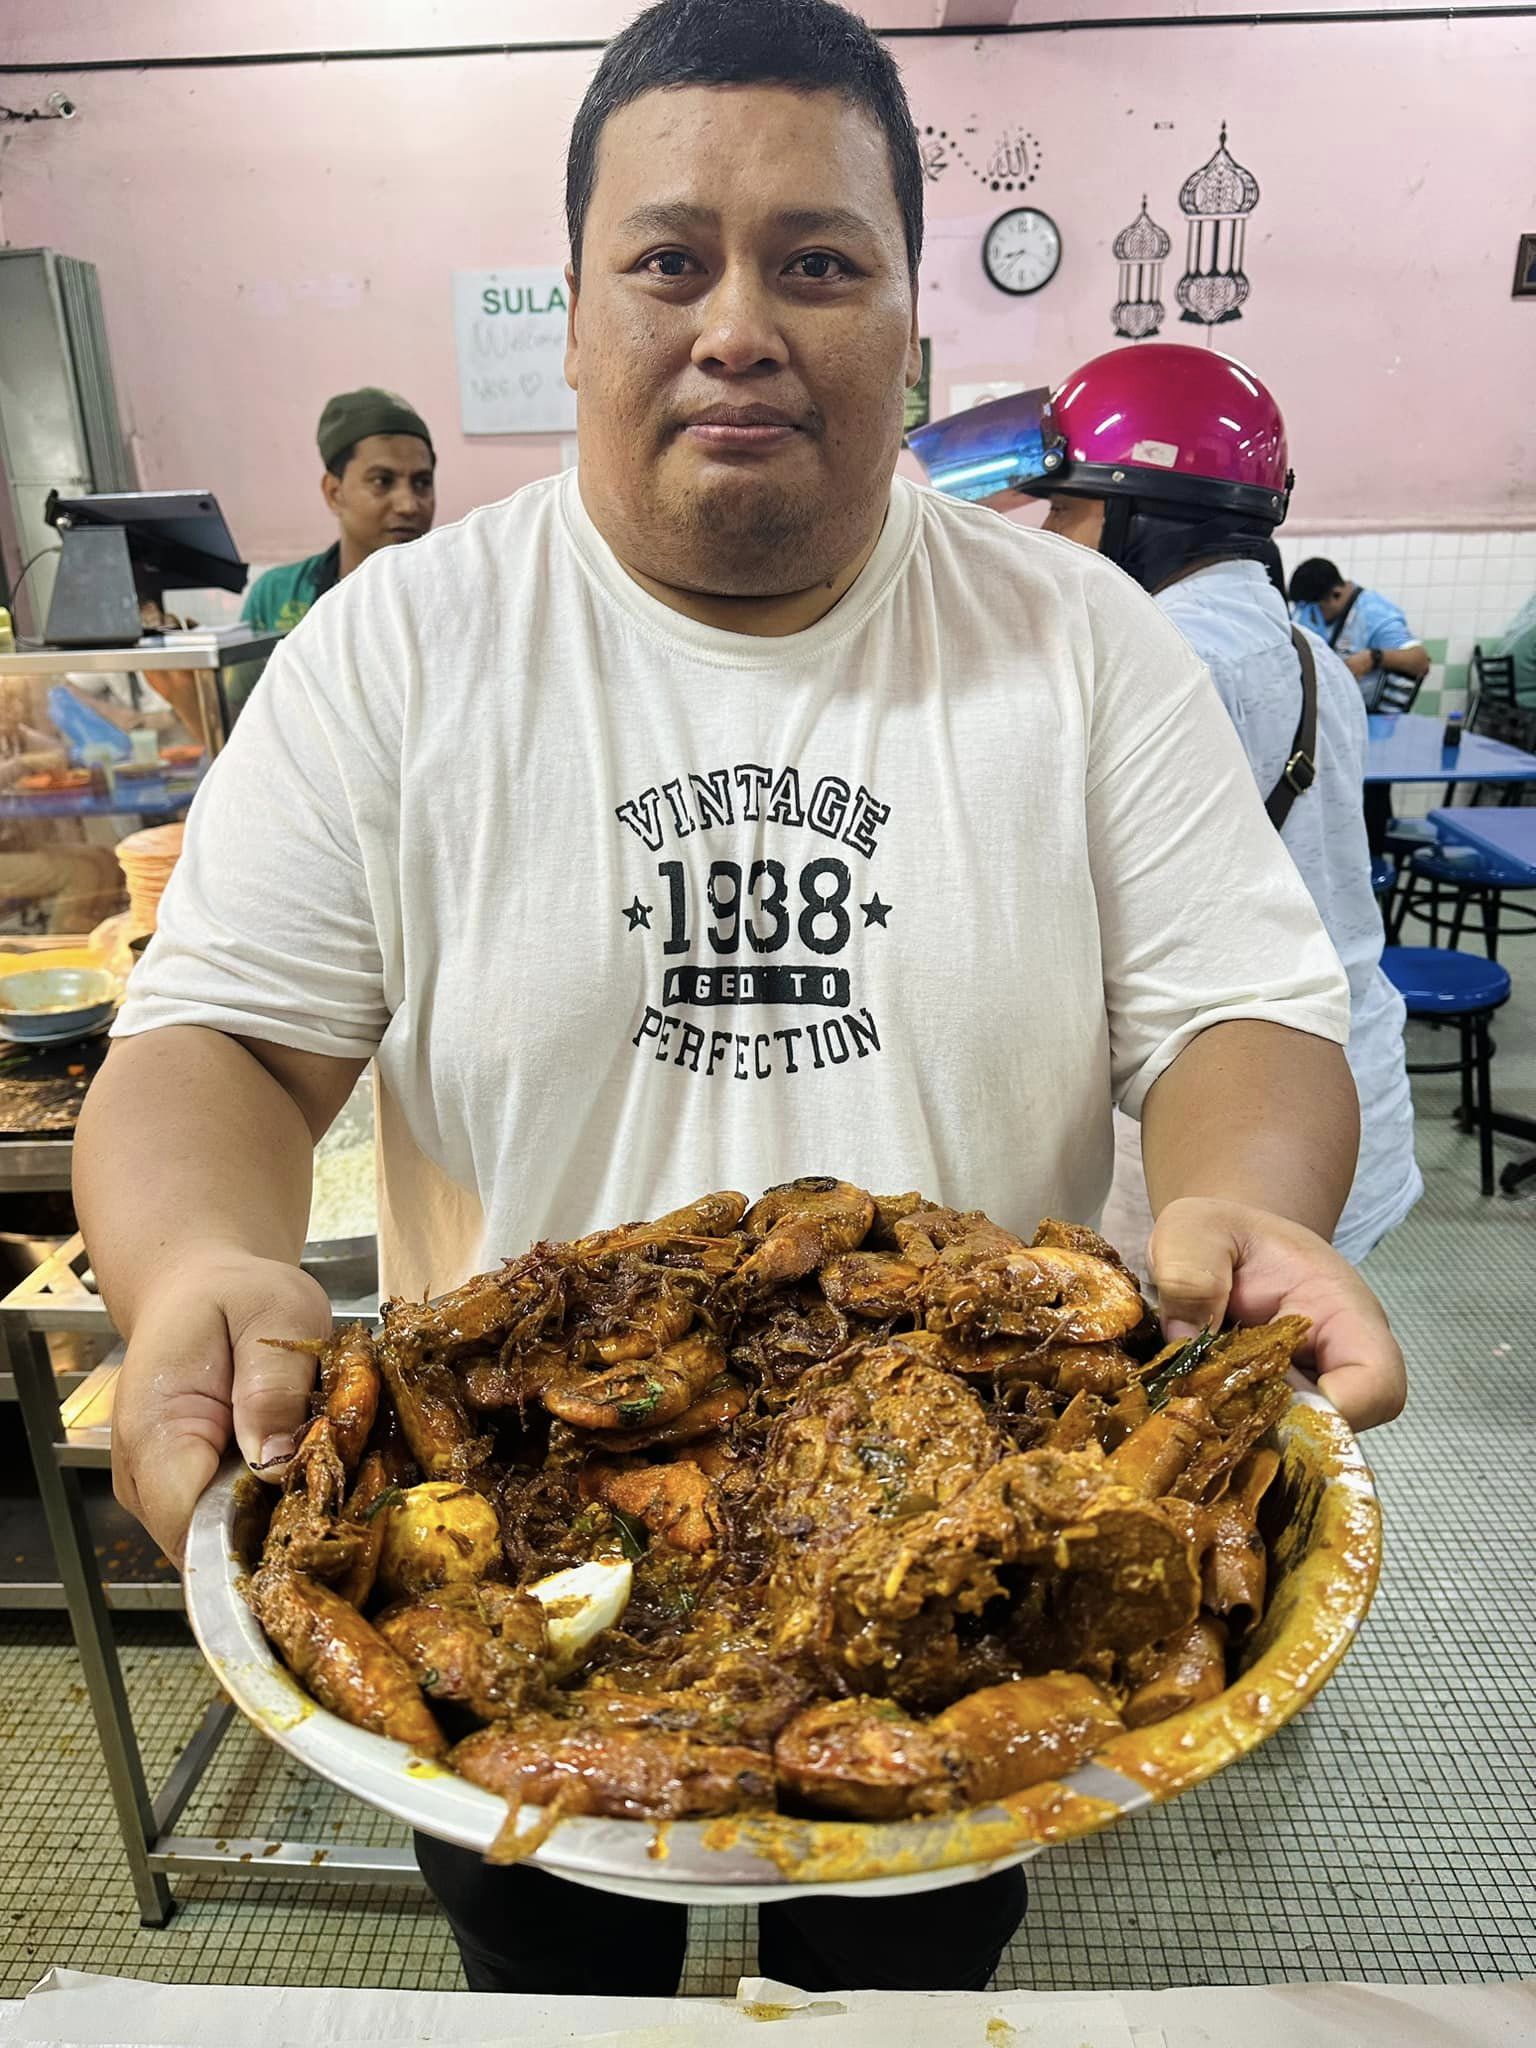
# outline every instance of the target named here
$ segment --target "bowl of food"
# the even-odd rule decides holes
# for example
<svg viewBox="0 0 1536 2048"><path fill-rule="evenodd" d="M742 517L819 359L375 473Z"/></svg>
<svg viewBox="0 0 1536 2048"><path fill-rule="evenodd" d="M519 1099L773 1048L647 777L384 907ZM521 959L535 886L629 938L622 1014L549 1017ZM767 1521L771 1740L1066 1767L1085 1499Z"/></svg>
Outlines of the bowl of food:
<svg viewBox="0 0 1536 2048"><path fill-rule="evenodd" d="M111 1021L119 995L116 977L103 968L41 966L0 977L0 1033L14 1041L52 1043L92 1034Z"/></svg>
<svg viewBox="0 0 1536 2048"><path fill-rule="evenodd" d="M1094 1233L1048 1221L1027 1242L981 1215L814 1177L747 1201L712 1195L664 1217L533 1251L431 1303L386 1303L378 1333L354 1324L320 1349L315 1418L279 1491L230 1464L197 1508L186 1553L188 1616L223 1686L256 1724L314 1771L418 1828L499 1860L527 1856L555 1874L639 1896L740 1901L821 1890L879 1893L960 1883L1184 1791L1266 1739L1319 1690L1368 1610L1379 1561L1379 1510L1359 1448L1326 1401L1291 1384L1300 1319L1164 1347L1130 1273Z"/></svg>

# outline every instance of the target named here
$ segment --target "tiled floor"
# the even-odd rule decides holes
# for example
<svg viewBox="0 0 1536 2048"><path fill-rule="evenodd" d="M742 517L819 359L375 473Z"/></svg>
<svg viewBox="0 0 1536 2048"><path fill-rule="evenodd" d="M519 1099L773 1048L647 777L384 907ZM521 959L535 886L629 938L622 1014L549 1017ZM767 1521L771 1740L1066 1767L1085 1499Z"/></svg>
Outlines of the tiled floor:
<svg viewBox="0 0 1536 2048"><path fill-rule="evenodd" d="M1001 1984L1052 1989L1288 1979L1473 1979L1536 1974L1536 1825L1529 1793L1536 1615L1528 1536L1536 1516L1536 1184L1519 1199L1477 1197L1473 1145L1448 1123L1454 1085L1439 1077L1416 1083L1427 1194L1417 1213L1372 1259L1369 1273L1391 1308L1414 1371L1414 1398L1403 1421L1369 1440L1388 1515L1387 1563L1381 1592L1361 1643L1316 1706L1254 1756L1166 1810L1040 1859L1032 1866L1033 1907L1000 1972ZM0 1617L0 1746L7 1781L0 1876L0 1995L24 1991L49 1963L177 1981L360 1984L452 1989L462 1982L445 1928L424 1896L197 1879L177 1883L182 1909L166 1931L142 1931L118 1858L113 1820L73 1652L62 1620ZM231 1732L184 1828L390 1841L392 1825L298 1772L243 1723ZM174 1618L121 1623L128 1682L153 1773L163 1773L214 1687ZM1506 1106L1536 1115L1536 947L1512 946L1510 963L1524 990L1501 1021L1495 1078ZM728 1993L753 1960L746 1912L696 1912L684 1990Z"/></svg>

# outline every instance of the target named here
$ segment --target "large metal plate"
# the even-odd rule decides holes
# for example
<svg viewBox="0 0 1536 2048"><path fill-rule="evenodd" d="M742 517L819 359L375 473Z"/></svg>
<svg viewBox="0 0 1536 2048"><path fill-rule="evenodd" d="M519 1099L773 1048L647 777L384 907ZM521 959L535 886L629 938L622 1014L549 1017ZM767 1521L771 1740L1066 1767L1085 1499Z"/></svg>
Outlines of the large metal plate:
<svg viewBox="0 0 1536 2048"><path fill-rule="evenodd" d="M803 1819L775 1814L662 1824L577 1817L560 1823L530 1859L552 1873L600 1888L687 1903L744 1903L821 1892L873 1896L942 1887L1012 1864L1191 1788L1270 1736L1316 1694L1349 1647L1370 1604L1380 1564L1380 1516L1370 1474L1346 1425L1320 1396L1302 1392L1276 1431L1287 1520L1272 1547L1272 1597L1240 1678L1219 1697L1159 1724L1114 1738L1093 1762L1070 1777L955 1816L887 1823ZM509 1818L503 1801L396 1743L345 1724L307 1696L277 1660L239 1590L264 1518L261 1490L237 1461L230 1461L199 1504L190 1531L185 1577L188 1615L206 1658L239 1708L292 1756L334 1784L422 1831L483 1854L496 1842ZM518 1825L535 1827L539 1809L523 1808Z"/></svg>

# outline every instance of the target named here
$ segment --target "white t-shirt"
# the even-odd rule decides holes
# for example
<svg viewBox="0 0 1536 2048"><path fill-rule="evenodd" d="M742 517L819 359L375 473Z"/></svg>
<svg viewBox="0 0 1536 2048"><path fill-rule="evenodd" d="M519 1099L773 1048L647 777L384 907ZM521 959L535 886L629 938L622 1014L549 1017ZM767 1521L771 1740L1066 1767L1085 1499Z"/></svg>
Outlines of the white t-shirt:
<svg viewBox="0 0 1536 2048"><path fill-rule="evenodd" d="M1338 656L1311 635L1318 684L1317 781L1291 807L1281 835L1345 967L1351 993L1351 1028L1347 1051L1360 1102L1361 1138L1356 1177L1333 1240L1344 1255L1357 1260L1405 1217L1424 1189L1415 1157L1413 1110L1403 1046L1405 1012L1402 998L1380 969L1383 923L1372 889L1362 797L1367 719L1359 687ZM1289 758L1301 711L1301 679L1284 601L1258 562L1232 561L1208 567L1162 590L1155 601L1205 663L1247 755L1259 792L1268 797ZM1133 1226L1119 1221L1124 1181L1140 1173L1133 1131L1120 1132L1111 1230L1134 1236ZM1133 1262L1140 1247L1121 1247Z"/></svg>
<svg viewBox="0 0 1536 2048"><path fill-rule="evenodd" d="M570 472L367 563L314 608L277 653L197 799L154 942L133 976L118 1033L193 1022L338 1057L376 1055L382 1097L383 1267L390 1289L438 1288L529 1243L657 1212L705 1190L829 1172L885 1192L914 1187L1027 1228L1043 1213L1092 1218L1109 1185L1112 1095L1135 1115L1151 1082L1200 1029L1226 1018L1266 1019L1342 1043L1348 1032L1346 982L1308 896L1268 825L1231 723L1185 642L1126 577L1092 553L897 480L881 539L853 588L812 628L778 639L734 634L680 617L631 581L592 525Z"/></svg>

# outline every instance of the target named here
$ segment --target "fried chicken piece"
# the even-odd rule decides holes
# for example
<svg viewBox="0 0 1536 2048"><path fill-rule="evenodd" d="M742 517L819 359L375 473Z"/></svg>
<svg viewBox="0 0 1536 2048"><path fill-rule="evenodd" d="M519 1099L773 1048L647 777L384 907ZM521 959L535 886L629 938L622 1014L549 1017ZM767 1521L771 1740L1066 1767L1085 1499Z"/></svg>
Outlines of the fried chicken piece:
<svg viewBox="0 0 1536 2048"><path fill-rule="evenodd" d="M896 1224L921 1209L934 1209L937 1205L916 1190L892 1195L874 1195L875 1217L866 1241L871 1248L889 1252L900 1250L894 1232Z"/></svg>
<svg viewBox="0 0 1536 2048"><path fill-rule="evenodd" d="M544 1607L529 1595L492 1583L451 1585L390 1607L376 1619L378 1633L401 1657L423 1690L432 1698L464 1705L484 1720L490 1722L544 1698L551 1654Z"/></svg>
<svg viewBox="0 0 1536 2048"><path fill-rule="evenodd" d="M429 1756L442 1757L447 1745L404 1660L353 1607L332 1589L299 1572L278 1566L261 1568L248 1583L247 1596L256 1616L288 1667L320 1704L351 1724L396 1739Z"/></svg>
<svg viewBox="0 0 1536 2048"><path fill-rule="evenodd" d="M674 1463L621 1465L593 1462L582 1469L579 1482L582 1499L600 1501L640 1521L657 1541L696 1556L717 1546L720 1530L712 1479L695 1462L680 1459Z"/></svg>
<svg viewBox="0 0 1536 2048"><path fill-rule="evenodd" d="M927 1362L922 1341L899 1339L811 1375L794 1407L774 1423L764 1467L768 1525L778 1541L769 1587L779 1649L815 1658L843 1681L900 1694L915 1630L932 1658L931 1635L1016 1590L1017 1567L1031 1568L1041 1596L1029 1613L1039 1636L1033 1653L1071 1664L1091 1649L1138 1648L1188 1621L1198 1604L1198 1580L1189 1539L1177 1520L1113 1480L1096 1443L1074 1452L1045 1449L1008 1455L982 1404L964 1383Z"/></svg>

